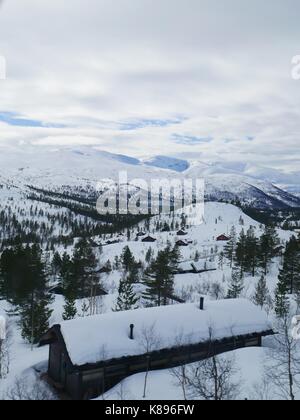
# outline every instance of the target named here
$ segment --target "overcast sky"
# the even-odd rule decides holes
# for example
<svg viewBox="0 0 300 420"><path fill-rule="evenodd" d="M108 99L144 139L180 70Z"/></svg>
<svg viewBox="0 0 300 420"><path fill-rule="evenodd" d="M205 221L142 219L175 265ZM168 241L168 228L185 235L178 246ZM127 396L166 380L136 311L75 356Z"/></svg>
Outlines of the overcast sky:
<svg viewBox="0 0 300 420"><path fill-rule="evenodd" d="M197 157L203 160L243 160L290 171L299 169L300 155L300 82L291 78L291 61L293 56L300 54L300 0L71 0L4 0L0 9L0 55L5 56L7 63L7 79L0 82L0 138L2 143L29 142L34 144L97 145L104 150L139 156L158 154Z"/></svg>

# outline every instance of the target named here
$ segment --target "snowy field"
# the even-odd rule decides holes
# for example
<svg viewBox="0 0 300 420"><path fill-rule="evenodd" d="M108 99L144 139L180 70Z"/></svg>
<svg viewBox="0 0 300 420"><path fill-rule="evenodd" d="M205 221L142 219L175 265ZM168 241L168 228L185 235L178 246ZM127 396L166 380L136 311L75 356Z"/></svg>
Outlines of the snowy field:
<svg viewBox="0 0 300 420"><path fill-rule="evenodd" d="M184 264L194 260L196 251L199 255L199 261L214 264L216 270L199 274L176 274L174 286L176 295L189 302L198 302L200 295L205 295L208 302L224 298L227 294L227 287L231 274L231 269L226 261L220 266L219 257L225 246L223 242L216 241L217 236L224 234L228 235L232 227L236 228L237 234L253 226L258 237L263 231L263 226L248 217L238 208L228 204L206 203L203 223L198 226L187 227L187 239L191 242L188 247L181 248L181 260ZM33 372L33 367L47 366L48 348L31 348L22 341L16 318L10 318L12 332L11 343L11 361L10 372L6 379L0 380L0 397L4 397L17 378L28 378L29 383L33 383L36 376ZM109 260L112 264L116 257L120 257L125 246L129 246L136 260L145 264L146 253L151 248L155 256L159 250L164 249L168 243L174 245L178 238L176 231L170 232L156 232L154 228L159 218L152 218L150 226L150 232L158 240L153 244L144 243L135 240L136 234L145 227L142 223L133 233L131 240L127 240L126 235L118 236L120 242L112 245L103 246L102 250L95 248L96 255L101 262L100 267ZM247 349L236 352L238 369L243 380L243 387L240 393L240 399L253 397L255 390L255 384L262 382L262 373L263 359L268 349ZM182 399L181 391L168 371L150 372L147 399ZM101 278L102 284L108 295L101 298L99 309L99 314L109 314L115 306L117 297L117 292L122 273L114 269L110 274L103 274ZM144 374L140 374L127 379L123 384L106 395L107 399L120 399L120 395L125 399L140 399ZM267 277L267 283L270 293L274 291L278 279L278 275L281 259L277 258L273 262ZM64 301L62 296L57 296L52 306L53 312L51 320L51 324L61 323ZM242 293L242 297L251 300L259 277L248 276L244 279L245 287ZM292 233L287 231L277 230L282 244L291 237ZM0 313L10 308L6 302L0 301ZM74 246L59 249L61 253L66 251L71 254ZM75 302L80 316L83 300ZM217 297L213 287L216 283L220 285L219 295ZM98 242L99 238L95 236L94 240Z"/></svg>

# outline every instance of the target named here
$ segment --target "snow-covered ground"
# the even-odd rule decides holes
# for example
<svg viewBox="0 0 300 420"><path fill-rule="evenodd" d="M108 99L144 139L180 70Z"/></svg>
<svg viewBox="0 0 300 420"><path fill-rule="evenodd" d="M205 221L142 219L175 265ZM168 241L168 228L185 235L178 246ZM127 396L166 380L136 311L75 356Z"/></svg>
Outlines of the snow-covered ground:
<svg viewBox="0 0 300 420"><path fill-rule="evenodd" d="M264 227L244 214L241 210L231 205L211 202L206 204L203 223L197 226L187 227L187 236L183 238L191 242L188 247L181 248L181 259L183 263L195 261L196 251L201 262L207 262L215 266L217 270L200 274L179 274L175 276L175 294L189 302L197 302L200 294L207 296L207 301L216 299L212 285L216 283L221 284L220 299L227 295L227 285L231 275L231 269L226 261L220 266L219 255L223 251L225 244L216 240L219 235L224 234L228 235L234 225L238 235L242 229L247 230L250 226L254 227L257 236L261 235ZM140 230L144 230L144 222L132 232L130 241L126 234L107 239L119 239L119 243L103 246L101 254L100 248L95 247L95 251L102 265L108 260L114 262L115 257L120 257L125 246L129 246L136 259L145 264L146 252L151 248L155 254L161 249L165 248L169 241L173 246L179 238L176 233L177 229L171 232L156 232L155 228L158 221L162 223L167 220L167 216L152 218L150 225L150 232L157 240L154 244L142 243L140 239L136 242L136 235ZM32 366L46 365L48 354L48 348L32 349L24 343L21 337L16 318L10 318L13 332L11 351L11 369L7 378L0 380L0 397L4 395L18 377L29 377L31 383L33 379ZM253 384L261 382L261 361L267 350L263 349L244 349L236 353L240 373L244 380L244 385L239 398L251 398ZM174 384L174 380L168 371L163 372L154 372L150 373L147 399L173 399L182 398L180 388ZM103 274L101 280L105 289L109 294L101 298L100 313L108 314L116 304L117 290L122 273L115 270L108 274ZM140 374L127 379L123 384L128 398L140 399L144 374ZM280 259L274 259L267 277L268 289L273 292L277 282ZM53 312L51 324L61 323L64 303L62 296L56 296L55 301L52 306ZM245 277L244 298L251 299L259 276L252 277ZM283 245L293 233L287 231L277 230ZM118 399L122 393L118 387L104 398ZM59 246L58 251L71 253L74 245L63 247ZM5 302L0 302L0 313L9 308ZM77 301L77 312L81 315L82 301ZM104 241L100 237L94 237L95 242L100 244ZM26 211L30 216L30 208L26 207Z"/></svg>
<svg viewBox="0 0 300 420"><path fill-rule="evenodd" d="M238 350L222 355L222 358L233 359L236 365L236 372L233 376L232 381L240 384L237 400L255 400L265 398L271 400L281 399L272 383L266 388L264 381L265 372L272 364L270 357L270 349L264 347L260 348L253 347ZM182 388L172 373L172 370L150 371L147 383L146 399L143 398L143 393L145 378L145 374L143 373L131 376L123 381L99 399L114 400L152 400L156 401L167 400L184 400ZM299 398L299 393L296 398Z"/></svg>

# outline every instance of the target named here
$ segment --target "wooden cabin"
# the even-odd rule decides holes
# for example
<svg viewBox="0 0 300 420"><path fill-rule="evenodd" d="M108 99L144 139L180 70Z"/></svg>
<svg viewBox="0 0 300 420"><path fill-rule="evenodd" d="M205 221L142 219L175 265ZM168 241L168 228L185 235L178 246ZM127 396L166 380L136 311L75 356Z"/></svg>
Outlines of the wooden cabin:
<svg viewBox="0 0 300 420"><path fill-rule="evenodd" d="M149 236L145 237L147 238L142 239L142 242L145 243L153 243L157 241L157 239L153 237Z"/></svg>
<svg viewBox="0 0 300 420"><path fill-rule="evenodd" d="M216 265L216 264L212 262L208 262L204 260L201 260L197 262L193 261L184 261L179 263L176 270L173 271L174 276L175 275L192 274L198 274L206 272L215 271L217 270Z"/></svg>
<svg viewBox="0 0 300 420"><path fill-rule="evenodd" d="M181 230L177 232L177 236L187 236L188 233L183 230Z"/></svg>
<svg viewBox="0 0 300 420"><path fill-rule="evenodd" d="M262 310L247 300L241 299L206 302L202 298L200 304L183 304L121 312L108 313L103 315L74 319L52 327L41 339L40 346L49 345L48 380L56 389L74 400L82 400L96 398L130 375L151 370L166 369L202 360L215 355L250 346L262 346L262 337L273 334L266 315ZM182 340L178 341L178 331L183 331ZM146 342L155 343L148 349ZM211 340L211 328L213 324L213 338ZM153 338L147 341L147 334Z"/></svg>
<svg viewBox="0 0 300 420"><path fill-rule="evenodd" d="M221 235L217 237L217 241L229 241L230 239L229 237L224 234Z"/></svg>
<svg viewBox="0 0 300 420"><path fill-rule="evenodd" d="M137 235L138 238L143 237L147 234L146 233L141 231L142 232L138 232Z"/></svg>
<svg viewBox="0 0 300 420"><path fill-rule="evenodd" d="M178 240L177 242L176 240L176 246L179 247L185 247L189 246L189 243L186 241L182 240Z"/></svg>

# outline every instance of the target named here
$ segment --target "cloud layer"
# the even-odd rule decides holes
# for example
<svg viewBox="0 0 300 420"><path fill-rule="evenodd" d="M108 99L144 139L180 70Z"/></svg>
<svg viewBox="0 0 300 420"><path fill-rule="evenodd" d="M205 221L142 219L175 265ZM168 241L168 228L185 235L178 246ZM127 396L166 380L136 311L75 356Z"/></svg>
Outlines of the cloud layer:
<svg viewBox="0 0 300 420"><path fill-rule="evenodd" d="M37 145L50 144L92 144L106 150L140 156L155 154L188 155L206 160L239 160L253 162L290 171L298 169L300 158L299 138L300 128L300 83L291 79L291 58L300 53L299 39L300 35L300 4L298 0L241 1L237 0L164 0L155 2L148 0L75 0L71 2L30 0L10 0L4 2L0 10L0 52L7 60L7 80L0 82L0 133L2 142L30 142Z"/></svg>

